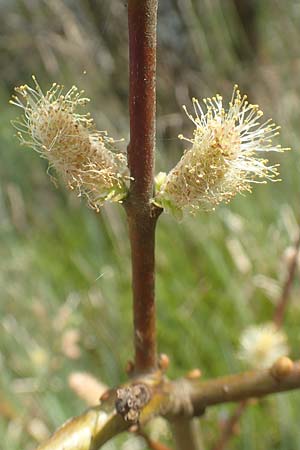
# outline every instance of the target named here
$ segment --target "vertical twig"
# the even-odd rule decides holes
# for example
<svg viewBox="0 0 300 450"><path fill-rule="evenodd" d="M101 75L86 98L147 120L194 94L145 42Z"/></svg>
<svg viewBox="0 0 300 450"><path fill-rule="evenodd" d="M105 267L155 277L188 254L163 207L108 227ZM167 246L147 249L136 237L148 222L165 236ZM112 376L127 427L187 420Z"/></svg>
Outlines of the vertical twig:
<svg viewBox="0 0 300 450"><path fill-rule="evenodd" d="M239 422L240 419L244 412L247 407L248 403L247 400L244 400L239 403L232 414L226 422L222 431L222 433L221 437L213 448L213 450L223 450L225 449L227 444L234 434L236 426Z"/></svg>
<svg viewBox="0 0 300 450"><path fill-rule="evenodd" d="M154 254L156 221L161 210L151 205L150 200L153 194L155 131L156 91L156 33L158 0L128 0L129 53L130 90L129 99L130 121L130 142L128 146L128 164L132 179L129 196L125 204L128 218L132 257L132 280L134 319L135 372L146 372L155 369L157 364L156 349L155 296L154 294L155 268Z"/></svg>
<svg viewBox="0 0 300 450"><path fill-rule="evenodd" d="M194 419L181 417L171 422L173 432L176 445L176 450L203 450L204 448L201 439L199 431L199 424L197 419Z"/></svg>
<svg viewBox="0 0 300 450"><path fill-rule="evenodd" d="M273 321L278 328L281 327L284 317L285 311L289 301L291 288L292 288L293 281L295 277L298 261L300 246L300 230L298 230L298 235L294 244L293 249L294 252L289 263L287 270L287 275L284 282L282 289L281 294L277 302L273 317Z"/></svg>
<svg viewBox="0 0 300 450"><path fill-rule="evenodd" d="M294 251L287 268L287 274L283 282L282 288L274 310L273 319L274 323L279 329L282 325L284 317L290 298L290 294L292 286L296 273L300 249L300 228L293 247ZM226 422L219 439L213 448L213 450L224 450L229 441L234 434L235 427L248 405L249 401L245 400L238 405L233 413Z"/></svg>

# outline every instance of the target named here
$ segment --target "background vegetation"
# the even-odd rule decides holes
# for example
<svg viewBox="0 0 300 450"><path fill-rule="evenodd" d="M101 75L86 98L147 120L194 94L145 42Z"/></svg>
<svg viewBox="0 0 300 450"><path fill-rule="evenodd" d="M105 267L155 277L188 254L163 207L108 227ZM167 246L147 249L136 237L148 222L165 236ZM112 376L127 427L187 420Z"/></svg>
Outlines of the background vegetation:
<svg viewBox="0 0 300 450"><path fill-rule="evenodd" d="M67 418L80 413L86 406L68 387L68 376L75 371L88 371L110 386L125 380L124 367L132 352L132 341L129 245L127 240L125 216L122 208L115 206L104 208L99 215L88 209L85 203L59 185L57 190L45 174L46 164L32 151L20 148L9 121L19 112L7 105L14 86L30 81L31 73L35 74L45 90L52 80L85 88L99 129L107 129L112 136L128 139L127 88L127 30L125 1L116 0L3 0L0 4L0 90L1 104L0 141L0 433L4 450L29 450ZM290 248L297 231L300 192L299 171L300 66L299 39L300 1L267 0L260 2L253 0L165 0L160 3L159 22L157 170L166 169L175 164L184 148L176 136L180 133L190 134L193 128L180 109L193 96L200 98L222 92L228 99L235 82L270 116L282 126L281 143L294 151L280 156L282 182L256 187L253 195L236 199L229 206L219 207L215 213L200 214L179 224L166 215L160 217L157 236L157 289L159 349L171 357L170 376L182 375L191 368L200 367L205 378L241 370L236 352L240 333L247 324L268 321L279 293ZM230 448L237 450L294 450L300 448L300 430L299 426L300 394L295 392L268 398L248 408ZM299 358L299 325L300 321L299 284L297 279L285 323L293 357ZM230 413L232 405L210 409L202 420L203 437L209 448L215 441L222 423ZM143 442L127 436L106 445L107 449L147 449Z"/></svg>

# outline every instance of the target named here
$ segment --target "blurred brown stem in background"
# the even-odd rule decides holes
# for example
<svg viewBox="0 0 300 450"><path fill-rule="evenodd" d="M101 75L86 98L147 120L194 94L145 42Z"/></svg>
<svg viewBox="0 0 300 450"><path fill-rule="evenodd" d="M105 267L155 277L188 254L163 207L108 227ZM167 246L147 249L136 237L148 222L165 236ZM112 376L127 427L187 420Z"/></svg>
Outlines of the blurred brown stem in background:
<svg viewBox="0 0 300 450"><path fill-rule="evenodd" d="M222 429L221 436L216 444L213 448L213 450L224 450L226 446L226 445L229 441L235 434L235 430L238 423L246 408L247 408L248 402L246 399L245 401L241 401L237 406L232 414L226 421Z"/></svg>
<svg viewBox="0 0 300 450"><path fill-rule="evenodd" d="M249 60L249 61L253 60L256 55L258 48L258 27L257 23L258 9L258 3L254 0L233 0L234 5L239 19L245 35L245 39L239 39L236 45L236 50L239 57L241 61Z"/></svg>
<svg viewBox="0 0 300 450"><path fill-rule="evenodd" d="M276 307L274 312L273 319L274 322L278 328L282 326L283 321L286 309L288 305L290 298L290 294L293 283L296 273L298 262L300 246L300 228L299 228L297 237L294 244L293 249L293 253L287 267L287 273L285 278L283 284L280 297L276 303Z"/></svg>

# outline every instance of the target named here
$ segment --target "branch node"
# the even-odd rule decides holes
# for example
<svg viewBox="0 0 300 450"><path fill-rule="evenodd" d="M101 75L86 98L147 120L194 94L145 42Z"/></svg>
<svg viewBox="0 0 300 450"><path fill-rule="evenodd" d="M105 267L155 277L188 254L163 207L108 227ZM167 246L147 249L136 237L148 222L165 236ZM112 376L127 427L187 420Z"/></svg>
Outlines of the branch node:
<svg viewBox="0 0 300 450"><path fill-rule="evenodd" d="M174 384L174 389L172 389L168 406L168 412L175 416L193 417L203 415L204 411L204 408L195 410L191 397L192 391L190 380L183 378L178 380Z"/></svg>
<svg viewBox="0 0 300 450"><path fill-rule="evenodd" d="M185 378L190 379L190 380L197 379L201 378L202 374L202 371L198 368L197 368L190 370L185 376Z"/></svg>
<svg viewBox="0 0 300 450"><path fill-rule="evenodd" d="M107 401L110 397L114 395L114 389L109 389L107 390L101 395L99 400L101 405L102 401L103 402Z"/></svg>
<svg viewBox="0 0 300 450"><path fill-rule="evenodd" d="M123 417L125 421L131 422L134 424L138 423L140 415L142 409L149 401L151 397L151 393L149 388L144 384L138 384L126 387L117 389L117 397L115 405L118 413Z"/></svg>
<svg viewBox="0 0 300 450"><path fill-rule="evenodd" d="M170 361L170 360L167 354L162 353L159 355L158 362L158 366L160 370L164 373L166 372L169 367Z"/></svg>
<svg viewBox="0 0 300 450"><path fill-rule="evenodd" d="M283 356L278 359L273 365L270 370L271 375L278 381L279 381L286 377L292 372L294 365L293 361L289 358L285 356Z"/></svg>
<svg viewBox="0 0 300 450"><path fill-rule="evenodd" d="M226 395L229 391L229 387L226 385L225 384L222 388L223 391Z"/></svg>
<svg viewBox="0 0 300 450"><path fill-rule="evenodd" d="M125 371L127 375L131 376L134 372L135 366L134 367L134 362L132 360L128 360L125 367Z"/></svg>

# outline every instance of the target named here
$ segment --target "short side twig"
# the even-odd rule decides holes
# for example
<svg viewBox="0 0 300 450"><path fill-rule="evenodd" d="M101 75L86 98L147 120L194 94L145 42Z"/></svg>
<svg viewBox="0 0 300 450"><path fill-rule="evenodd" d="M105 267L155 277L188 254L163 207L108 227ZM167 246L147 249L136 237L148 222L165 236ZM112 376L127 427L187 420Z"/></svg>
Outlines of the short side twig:
<svg viewBox="0 0 300 450"><path fill-rule="evenodd" d="M231 402L239 401L251 398L258 398L273 393L300 388L300 362L294 362L288 373L286 373L279 377L275 375L277 371L275 363L272 369L268 369L257 371L251 371L210 380L205 382L190 380L185 381L189 384L190 394L190 399L193 406L194 414L200 413L208 406ZM280 359L278 363L280 366Z"/></svg>

